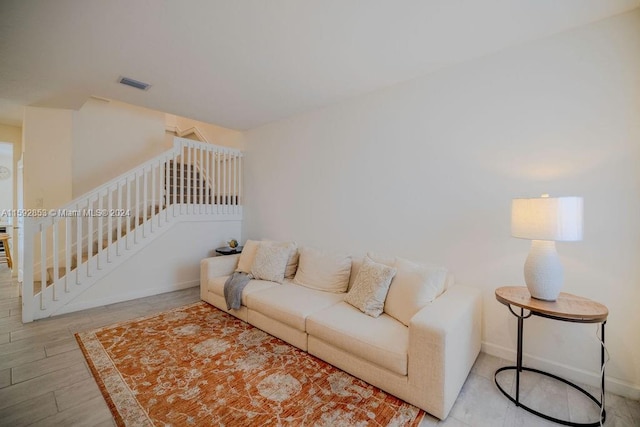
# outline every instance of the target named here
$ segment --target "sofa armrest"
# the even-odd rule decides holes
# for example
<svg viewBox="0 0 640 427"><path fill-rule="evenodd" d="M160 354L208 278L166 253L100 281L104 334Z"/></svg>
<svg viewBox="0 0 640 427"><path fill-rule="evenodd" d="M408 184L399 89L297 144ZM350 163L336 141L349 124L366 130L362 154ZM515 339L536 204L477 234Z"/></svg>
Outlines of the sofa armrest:
<svg viewBox="0 0 640 427"><path fill-rule="evenodd" d="M209 279L232 274L235 270L237 266L240 254L235 254L231 255L212 257L203 259L200 264L201 270L200 282L201 286L206 285Z"/></svg>
<svg viewBox="0 0 640 427"><path fill-rule="evenodd" d="M409 327L408 374L411 387L416 388L416 392L425 399L423 407L432 409L428 412L441 419L446 418L454 403L479 353L481 344L481 328L482 300L480 290L466 286L456 285L418 312L411 320Z"/></svg>

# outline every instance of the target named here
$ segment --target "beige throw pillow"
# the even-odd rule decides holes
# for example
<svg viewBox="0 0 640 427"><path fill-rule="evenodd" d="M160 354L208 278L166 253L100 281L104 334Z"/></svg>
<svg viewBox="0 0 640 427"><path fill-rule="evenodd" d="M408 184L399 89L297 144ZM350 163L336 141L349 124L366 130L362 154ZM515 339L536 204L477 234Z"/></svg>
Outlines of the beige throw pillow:
<svg viewBox="0 0 640 427"><path fill-rule="evenodd" d="M257 249L254 261L251 270L251 274L255 279L272 281L282 283L284 276L287 263L291 250L290 245L283 245L266 242L261 242Z"/></svg>
<svg viewBox="0 0 640 427"><path fill-rule="evenodd" d="M354 282L344 301L359 309L369 316L378 317L383 311L383 309L391 281L396 273L396 269L387 265L374 262L367 256L366 256Z"/></svg>
<svg viewBox="0 0 640 427"><path fill-rule="evenodd" d="M247 240L244 245L238 261L238 265L236 269L237 272L251 273L251 268L253 264L256 252L260 244L260 241L251 240Z"/></svg>
<svg viewBox="0 0 640 427"><path fill-rule="evenodd" d="M291 251L288 259L286 268L285 273L285 278L289 279L293 279L296 273L298 265L299 259L299 253L298 248L296 242L281 242L275 241L268 239L263 239L264 242L269 242L277 244L285 245L289 245Z"/></svg>
<svg viewBox="0 0 640 427"><path fill-rule="evenodd" d="M442 267L417 263L401 258L397 258L395 266L397 270L396 276L390 286L384 307L386 313L408 326L411 319L415 314L443 292L448 270Z"/></svg>
<svg viewBox="0 0 640 427"><path fill-rule="evenodd" d="M300 249L300 254L298 268L294 278L294 283L307 287L324 291L338 293L342 293L346 291L348 286L351 269L351 257L327 253L313 248L304 247Z"/></svg>

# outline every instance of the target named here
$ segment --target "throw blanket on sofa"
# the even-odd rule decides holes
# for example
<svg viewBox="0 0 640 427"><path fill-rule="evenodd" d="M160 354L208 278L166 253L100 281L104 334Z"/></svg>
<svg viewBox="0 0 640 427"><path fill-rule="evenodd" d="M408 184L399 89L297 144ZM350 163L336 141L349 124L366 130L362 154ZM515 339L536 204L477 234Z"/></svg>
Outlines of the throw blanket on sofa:
<svg viewBox="0 0 640 427"><path fill-rule="evenodd" d="M250 274L239 272L234 272L226 281L224 287L224 295L228 311L229 309L239 309L241 305L242 292L245 287L252 278Z"/></svg>

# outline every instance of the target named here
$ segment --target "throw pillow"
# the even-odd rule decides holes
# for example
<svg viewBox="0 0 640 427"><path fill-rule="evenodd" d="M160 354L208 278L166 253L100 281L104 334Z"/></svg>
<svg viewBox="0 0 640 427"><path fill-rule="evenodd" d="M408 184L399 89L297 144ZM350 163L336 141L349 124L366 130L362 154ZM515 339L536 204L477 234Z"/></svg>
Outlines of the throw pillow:
<svg viewBox="0 0 640 427"><path fill-rule="evenodd" d="M288 245L282 245L265 242L262 242L257 249L254 261L251 270L251 274L255 279L272 281L282 283L284 276L287 263L291 250Z"/></svg>
<svg viewBox="0 0 640 427"><path fill-rule="evenodd" d="M441 267L417 263L401 258L397 258L395 266L397 270L396 276L391 284L384 307L386 313L408 326L411 319L415 314L442 293L447 276L447 270Z"/></svg>
<svg viewBox="0 0 640 427"><path fill-rule="evenodd" d="M263 239L263 241L278 244L285 245L289 245L291 249L291 252L287 262L285 273L285 278L289 279L293 279L295 275L298 266L299 258L299 253L298 248L296 242L281 242L275 241L268 239Z"/></svg>
<svg viewBox="0 0 640 427"><path fill-rule="evenodd" d="M251 268L255 258L256 252L260 244L260 241L251 240L247 240L244 245L243 249L241 253L238 261L238 265L236 269L237 272L251 273Z"/></svg>
<svg viewBox="0 0 640 427"><path fill-rule="evenodd" d="M339 293L343 293L347 290L351 269L351 257L324 252L313 248L303 247L300 252L298 268L294 278L294 283L310 288L330 292Z"/></svg>
<svg viewBox="0 0 640 427"><path fill-rule="evenodd" d="M374 262L367 256L365 258L352 287L348 293L344 301L359 309L366 314L373 317L378 317L383 311L384 304L391 281L396 273L396 269L387 265Z"/></svg>

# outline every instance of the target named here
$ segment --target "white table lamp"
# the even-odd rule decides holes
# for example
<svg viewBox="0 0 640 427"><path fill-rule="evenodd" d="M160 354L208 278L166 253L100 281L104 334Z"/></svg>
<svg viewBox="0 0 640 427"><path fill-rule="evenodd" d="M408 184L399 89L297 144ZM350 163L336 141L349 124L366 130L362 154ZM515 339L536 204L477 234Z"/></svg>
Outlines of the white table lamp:
<svg viewBox="0 0 640 427"><path fill-rule="evenodd" d="M563 281L563 269L555 245L555 241L577 241L582 240L583 218L583 199L579 197L564 197L552 198L544 194L541 198L513 199L512 204L511 234L515 237L532 240L531 250L526 260L524 270L525 282L532 297L543 300L555 301L560 293Z"/></svg>

